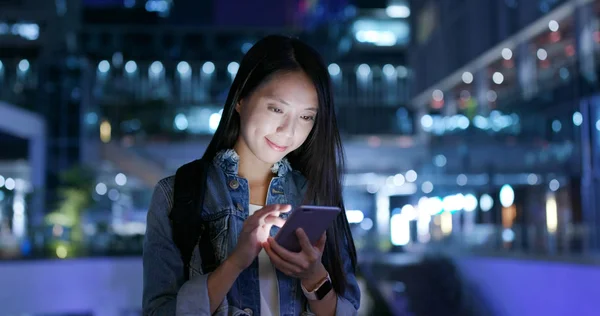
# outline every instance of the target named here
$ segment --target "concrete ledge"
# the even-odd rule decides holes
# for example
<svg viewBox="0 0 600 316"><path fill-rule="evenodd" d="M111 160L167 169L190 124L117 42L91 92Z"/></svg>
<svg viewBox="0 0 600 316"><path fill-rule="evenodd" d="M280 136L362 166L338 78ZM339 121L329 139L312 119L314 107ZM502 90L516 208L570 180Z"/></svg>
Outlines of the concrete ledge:
<svg viewBox="0 0 600 316"><path fill-rule="evenodd" d="M141 311L143 282L141 258L97 258L88 259L0 262L0 301L2 305L1 309L3 315L27 315L62 313L89 313L96 316L107 316L124 315L132 311Z"/></svg>

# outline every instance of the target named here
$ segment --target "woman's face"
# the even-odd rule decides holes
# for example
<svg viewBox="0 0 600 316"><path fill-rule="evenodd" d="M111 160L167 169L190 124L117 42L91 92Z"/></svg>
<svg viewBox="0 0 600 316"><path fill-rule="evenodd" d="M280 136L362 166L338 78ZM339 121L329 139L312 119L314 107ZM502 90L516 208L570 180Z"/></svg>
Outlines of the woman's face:
<svg viewBox="0 0 600 316"><path fill-rule="evenodd" d="M310 79L301 71L277 74L267 82L261 85L250 95L236 105L236 110L240 116L240 133L236 147L243 151L248 150L261 161L267 164L273 164L280 160L288 154L302 145L314 126L318 107L318 98L316 90Z"/></svg>

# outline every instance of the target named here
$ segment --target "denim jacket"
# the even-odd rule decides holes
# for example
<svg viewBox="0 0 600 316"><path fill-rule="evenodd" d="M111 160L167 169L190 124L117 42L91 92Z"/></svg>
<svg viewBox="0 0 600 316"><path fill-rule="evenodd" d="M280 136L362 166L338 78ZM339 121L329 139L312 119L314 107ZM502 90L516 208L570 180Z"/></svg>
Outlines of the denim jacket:
<svg viewBox="0 0 600 316"><path fill-rule="evenodd" d="M190 279L184 283L183 265L179 251L172 239L172 231L168 216L173 204L174 177L169 177L162 180L156 185L147 217L147 229L144 243L143 266L144 283L143 290L143 315L211 315L207 285L208 274L201 271L201 260L197 246L194 250L190 264ZM249 215L249 188L247 180L238 176L237 172L239 157L233 149L218 152L208 172L207 190L201 217L209 224L210 237L216 253L216 257L221 263L235 247L244 221ZM260 315L260 306L258 270L258 258L248 268L241 273L214 315ZM268 189L267 204L290 204L293 208L301 204L307 180L298 172L293 170L287 160L283 159L271 168L275 176L272 180ZM288 276L277 270L281 316L304 315L313 315L309 310L307 301L302 292L299 280ZM360 292L347 250L347 240L341 254L347 278L348 286L344 295L338 295L336 315L356 315L360 301ZM278 228L273 226L271 237L277 232Z"/></svg>

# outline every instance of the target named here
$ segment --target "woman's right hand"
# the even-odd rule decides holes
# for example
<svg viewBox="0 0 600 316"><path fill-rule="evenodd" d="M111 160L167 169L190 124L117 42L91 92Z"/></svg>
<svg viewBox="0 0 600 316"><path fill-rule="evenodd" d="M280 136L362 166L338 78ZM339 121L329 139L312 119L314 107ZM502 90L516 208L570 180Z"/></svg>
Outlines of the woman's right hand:
<svg viewBox="0 0 600 316"><path fill-rule="evenodd" d="M273 225L281 227L286 221L278 216L282 213L288 212L292 209L290 205L275 204L266 206L257 211L246 219L240 233L236 247L230 255L228 259L231 263L241 271L249 267L262 249L262 245L270 235L270 231Z"/></svg>

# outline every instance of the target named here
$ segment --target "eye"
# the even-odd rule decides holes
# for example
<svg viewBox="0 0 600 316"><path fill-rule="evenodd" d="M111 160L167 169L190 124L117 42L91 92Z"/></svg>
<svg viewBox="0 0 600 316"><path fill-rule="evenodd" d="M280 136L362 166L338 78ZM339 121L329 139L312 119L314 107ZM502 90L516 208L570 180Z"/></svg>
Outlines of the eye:
<svg viewBox="0 0 600 316"><path fill-rule="evenodd" d="M282 113L282 110L279 108L273 106L269 106L268 108L269 110L274 112L277 113Z"/></svg>
<svg viewBox="0 0 600 316"><path fill-rule="evenodd" d="M301 120L302 119L306 121L314 121L315 119L315 117L313 116L301 116Z"/></svg>

